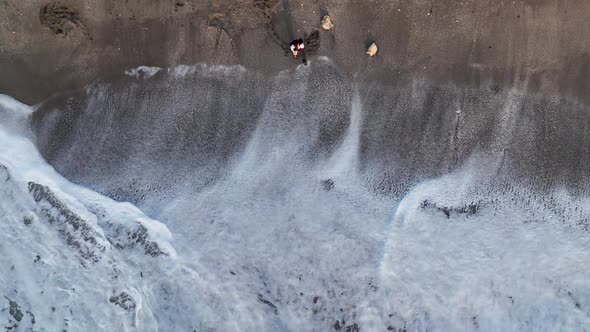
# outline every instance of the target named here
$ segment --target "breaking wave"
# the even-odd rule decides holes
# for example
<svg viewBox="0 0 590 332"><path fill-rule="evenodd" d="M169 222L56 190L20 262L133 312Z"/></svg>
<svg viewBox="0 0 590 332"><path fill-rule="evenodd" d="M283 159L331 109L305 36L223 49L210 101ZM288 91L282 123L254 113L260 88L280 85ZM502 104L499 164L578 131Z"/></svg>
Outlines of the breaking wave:
<svg viewBox="0 0 590 332"><path fill-rule="evenodd" d="M325 59L270 78L241 67L182 66L170 69L140 67L126 72L119 82L103 83L42 103L32 115L29 135L0 130L7 144L0 148L0 161L10 175L12 192L2 188L3 245L19 237L37 240L18 243L3 259L4 268L24 261L14 272L4 269L3 276L41 271L27 286L6 280L0 292L25 312L30 312L38 322L68 322L75 331L87 324L127 330L296 330L315 331L338 330L401 331L584 330L590 326L590 254L588 236L590 201L587 186L587 159L571 164L581 142L589 141L575 121L589 118L584 108L576 103L496 89L491 84L478 87L434 86L424 81L354 82ZM95 241L75 238L81 246L72 246L67 222L73 215L84 222ZM18 108L33 111L4 97L0 105L4 115ZM51 310L54 295L64 309L56 321ZM53 257L51 263L38 267L34 252ZM0 313L5 324L22 323L5 311ZM91 250L99 261L77 264ZM81 295L63 284L93 291ZM27 215L34 219L33 228L22 221ZM530 117L533 110L544 117L543 121ZM41 158L29 138L33 140L50 167ZM27 158L11 159L16 151ZM61 278L40 277L54 273ZM75 184L67 182L52 167Z"/></svg>

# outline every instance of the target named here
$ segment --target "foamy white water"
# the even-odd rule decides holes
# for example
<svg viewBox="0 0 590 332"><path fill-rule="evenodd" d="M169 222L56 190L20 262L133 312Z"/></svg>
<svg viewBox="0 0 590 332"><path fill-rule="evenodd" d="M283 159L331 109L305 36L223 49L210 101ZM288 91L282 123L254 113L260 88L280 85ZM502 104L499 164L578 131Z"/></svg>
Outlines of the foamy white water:
<svg viewBox="0 0 590 332"><path fill-rule="evenodd" d="M364 186L359 170L362 126L366 109L357 93L348 109L335 109L349 117L349 125L335 149L317 160L309 159L319 128L316 119L294 116L284 104L293 104L311 88L295 79L289 86L278 88L264 106L263 112L243 151L234 156L221 178L195 193L190 183L177 187L172 200L150 201L151 218L131 204L117 202L67 181L42 159L33 143L27 120L33 109L4 96L0 99L0 157L2 186L0 190L0 285L0 322L19 329L84 331L88 330L135 331L306 331L348 330L377 331L521 331L590 330L590 243L587 230L573 222L590 214L590 199L571 196L565 188L555 188L551 195L561 210L550 209L542 198L523 207L518 202L528 189L515 186L506 192L489 187L499 166L487 156L476 155L459 170L417 184L401 199L379 196ZM202 69L209 75L238 75L246 69L219 67L208 72L206 66L167 69L175 76L191 75ZM504 113L507 125L500 128L502 141L513 131L510 104ZM297 75L308 76L309 66L298 69ZM160 69L142 69L146 74L157 73Z"/></svg>
<svg viewBox="0 0 590 332"><path fill-rule="evenodd" d="M350 179L354 179L358 178L360 140L362 127L362 105L358 92L355 92L352 103L352 108L350 112L350 125L344 139L339 147L330 159L328 163L328 168L325 175L332 178L337 178L342 181L346 181Z"/></svg>

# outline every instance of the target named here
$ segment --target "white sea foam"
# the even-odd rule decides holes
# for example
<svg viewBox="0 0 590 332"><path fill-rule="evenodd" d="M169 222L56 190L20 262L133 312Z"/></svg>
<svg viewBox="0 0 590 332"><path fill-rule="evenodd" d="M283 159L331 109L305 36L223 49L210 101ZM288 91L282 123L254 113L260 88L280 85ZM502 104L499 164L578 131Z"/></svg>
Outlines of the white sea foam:
<svg viewBox="0 0 590 332"><path fill-rule="evenodd" d="M147 79L155 75L163 69L159 67L144 66L140 66L138 67L126 70L125 73L126 75L137 78Z"/></svg>
<svg viewBox="0 0 590 332"><path fill-rule="evenodd" d="M157 330L152 313L139 306L142 301L154 301L149 298L159 291L149 289L158 286L158 279L167 274L160 268L175 270L176 253L170 242L174 239L166 226L146 216L137 208L127 203L119 203L69 182L59 175L42 158L31 141L27 121L33 109L6 96L0 96L0 170L3 180L0 186L0 231L2 235L0 263L0 293L2 297L1 309L12 305L11 310L0 310L0 321L6 326L21 330L89 330L101 326L109 330ZM128 231L138 230L140 225L148 231L147 240L151 241L167 254L157 258L146 255L136 239L127 242ZM135 320L140 320L145 329L140 329L138 323L129 317L121 316L121 308L108 301L122 292L130 294L135 304ZM29 182L48 187L50 194L36 203ZM118 231L124 235L119 244L129 245L129 248L120 250L111 242ZM86 259L79 255L79 245L90 250L96 259ZM121 318L113 320L114 315Z"/></svg>
<svg viewBox="0 0 590 332"><path fill-rule="evenodd" d="M205 75L234 75L245 72L245 67L238 65L205 65L201 64L189 65L181 64L169 68L165 68L150 66L138 66L138 67L125 70L125 75L140 79L147 79L162 71L169 73L176 77L185 77L193 74L197 71Z"/></svg>
<svg viewBox="0 0 590 332"><path fill-rule="evenodd" d="M4 96L0 97L0 163L8 169L0 174L0 181L9 176L0 190L0 295L7 296L0 309L8 308L13 300L25 315L19 328L32 327L29 312L35 315L36 326L58 331L67 325L70 330L123 330L324 331L339 326L379 332L389 327L411 331L516 331L588 330L590 323L590 254L588 232L572 221L590 215L590 198L572 196L564 189L555 189L551 195L566 212L556 212L542 203L530 203L526 209L515 202L529 190L515 186L508 194L480 188L492 179L499 165L487 156L474 155L460 170L417 184L400 200L379 196L367 189L359 177L362 121L367 111L358 95L353 98L349 127L343 140L322 160L308 161L305 153L313 139L305 130L315 130L308 119L292 118L296 125L281 125L284 115L277 111L282 103L305 93L308 86L296 83L270 100L244 150L233 159L224 177L199 192L179 187L176 200L158 208L157 222L129 203L119 203L67 181L42 159L32 142L27 121L33 109ZM44 217L43 206L35 202L26 186L30 180L48 187L68 209L85 220L106 247L99 262L81 265L78 253ZM140 223L167 256L152 257L139 248L119 248L113 236L118 228L131 229ZM190 75L204 70L210 75L233 75L245 70L238 66L179 66L172 69L174 75ZM511 110L515 105L509 103L503 114L506 125L499 129L497 153L512 130ZM124 311L113 297L125 293L133 299L134 309ZM9 310L0 311L0 320L6 326L16 322ZM296 75L308 75L312 65L298 70ZM479 204L472 214L466 206L474 202Z"/></svg>

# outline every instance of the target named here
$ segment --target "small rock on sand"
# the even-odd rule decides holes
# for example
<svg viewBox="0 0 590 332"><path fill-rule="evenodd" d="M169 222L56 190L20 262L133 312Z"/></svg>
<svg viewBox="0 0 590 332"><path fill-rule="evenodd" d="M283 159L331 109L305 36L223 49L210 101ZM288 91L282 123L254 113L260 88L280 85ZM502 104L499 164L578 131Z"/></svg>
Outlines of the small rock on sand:
<svg viewBox="0 0 590 332"><path fill-rule="evenodd" d="M376 44L377 43L372 43L368 48L366 52L369 56L373 56L378 52L378 48Z"/></svg>
<svg viewBox="0 0 590 332"><path fill-rule="evenodd" d="M326 30L331 30L334 26L334 25L330 17L331 16L326 15L322 18L321 22L322 28Z"/></svg>

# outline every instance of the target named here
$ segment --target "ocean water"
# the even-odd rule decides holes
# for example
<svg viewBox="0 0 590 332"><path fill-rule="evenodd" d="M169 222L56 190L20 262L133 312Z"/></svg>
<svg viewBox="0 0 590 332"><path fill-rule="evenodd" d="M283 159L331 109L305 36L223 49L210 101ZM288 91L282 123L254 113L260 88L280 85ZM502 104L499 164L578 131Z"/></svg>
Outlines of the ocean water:
<svg viewBox="0 0 590 332"><path fill-rule="evenodd" d="M537 100L516 91L489 93L457 87L432 88L418 79L406 88L351 81L326 59L319 60L269 79L239 66L181 66L174 68L141 67L128 70L120 83L98 83L68 97L31 107L4 95L0 100L0 237L0 319L5 329L44 331L330 331L590 331L590 198L582 175L589 165L582 155L579 165L559 167L563 156L577 147L549 156L540 153L563 141L572 143L581 133L541 133L536 126L569 123L554 114L576 118L584 114L574 104ZM528 116L533 108L550 119L539 124Z"/></svg>

